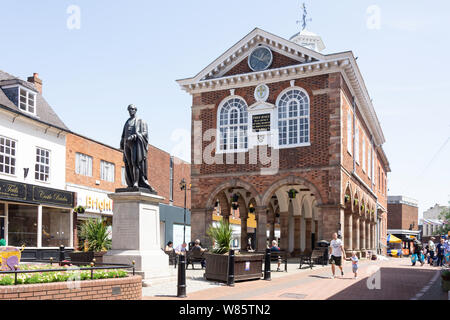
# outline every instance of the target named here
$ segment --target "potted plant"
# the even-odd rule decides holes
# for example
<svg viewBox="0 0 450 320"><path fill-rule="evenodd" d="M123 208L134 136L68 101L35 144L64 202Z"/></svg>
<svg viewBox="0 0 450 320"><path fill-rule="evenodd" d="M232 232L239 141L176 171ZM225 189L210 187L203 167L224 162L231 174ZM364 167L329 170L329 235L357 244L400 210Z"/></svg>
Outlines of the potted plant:
<svg viewBox="0 0 450 320"><path fill-rule="evenodd" d="M249 207L249 211L250 213L254 213L255 211L255 209L252 203L250 203Z"/></svg>
<svg viewBox="0 0 450 320"><path fill-rule="evenodd" d="M74 208L73 212L75 213L79 213L81 214L85 213L85 208L82 206L76 206L78 207Z"/></svg>
<svg viewBox="0 0 450 320"><path fill-rule="evenodd" d="M293 199L295 198L297 193L299 193L294 189L290 189L288 192L289 199Z"/></svg>
<svg viewBox="0 0 450 320"><path fill-rule="evenodd" d="M350 195L346 194L344 197L345 203L347 203L350 199Z"/></svg>
<svg viewBox="0 0 450 320"><path fill-rule="evenodd" d="M91 263L94 258L96 262L101 263L103 260L103 256L111 247L110 233L102 218L98 219L89 219L85 221L79 226L78 235L80 242L84 246L84 251L74 251L68 254L73 262Z"/></svg>
<svg viewBox="0 0 450 320"><path fill-rule="evenodd" d="M208 236L212 239L214 245L210 252L205 253L206 265L205 278L208 280L222 281L226 283L228 276L229 252L232 240L232 229L228 222L220 220L217 226L211 226L207 232ZM260 279L262 275L262 263L264 255L262 254L248 254L236 253L234 260L234 277L235 281L240 281L254 279Z"/></svg>
<svg viewBox="0 0 450 320"><path fill-rule="evenodd" d="M443 269L441 273L441 286L444 291L450 291L450 269L446 268L448 269Z"/></svg>

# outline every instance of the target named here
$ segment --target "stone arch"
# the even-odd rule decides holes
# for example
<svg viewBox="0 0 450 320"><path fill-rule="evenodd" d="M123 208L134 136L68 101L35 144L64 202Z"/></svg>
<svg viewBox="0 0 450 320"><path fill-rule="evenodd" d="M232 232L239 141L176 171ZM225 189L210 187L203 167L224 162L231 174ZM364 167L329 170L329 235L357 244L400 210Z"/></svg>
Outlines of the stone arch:
<svg viewBox="0 0 450 320"><path fill-rule="evenodd" d="M207 208L213 207L215 200L214 200L220 192L229 188L232 188L241 187L245 189L250 192L255 200L256 205L259 206L262 204L261 199L261 197L255 188L250 184L246 182L239 179L230 179L230 180L223 183L217 186L211 193L207 200L206 205Z"/></svg>
<svg viewBox="0 0 450 320"><path fill-rule="evenodd" d="M350 181L346 183L348 184L347 185L345 191L343 195L344 199L343 197L342 202L346 208L351 210L352 212L356 211L354 209L354 196L352 191L352 187ZM346 198L349 198L347 201Z"/></svg>
<svg viewBox="0 0 450 320"><path fill-rule="evenodd" d="M314 184L303 178L294 176L288 176L280 179L275 182L265 190L261 197L261 204L264 205L268 204L273 194L281 187L285 185L303 185L311 189L315 196L317 200L319 205L323 203L323 198L319 191Z"/></svg>

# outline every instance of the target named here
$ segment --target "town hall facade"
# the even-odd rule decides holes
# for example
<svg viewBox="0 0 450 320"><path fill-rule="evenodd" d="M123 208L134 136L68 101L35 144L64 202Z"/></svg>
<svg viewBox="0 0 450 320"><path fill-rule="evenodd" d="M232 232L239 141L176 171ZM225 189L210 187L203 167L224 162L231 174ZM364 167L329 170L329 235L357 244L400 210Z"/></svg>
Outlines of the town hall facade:
<svg viewBox="0 0 450 320"><path fill-rule="evenodd" d="M303 30L288 40L256 28L194 77L177 81L181 88L192 95L191 228L192 239L199 239L205 244L211 244L206 232L218 213L226 220L241 219L240 248L244 250L253 231L255 249L262 252L271 240L275 239L275 225L280 226L280 247L294 254L311 251L318 240L330 240L335 231L341 236L347 251L356 250L360 256L366 256L367 251L384 253L386 242L387 196L387 174L390 170L387 158L382 148L385 138L352 51L324 55L319 52L325 48L321 38L313 33ZM256 220L256 230L249 230L246 223L250 213Z"/></svg>

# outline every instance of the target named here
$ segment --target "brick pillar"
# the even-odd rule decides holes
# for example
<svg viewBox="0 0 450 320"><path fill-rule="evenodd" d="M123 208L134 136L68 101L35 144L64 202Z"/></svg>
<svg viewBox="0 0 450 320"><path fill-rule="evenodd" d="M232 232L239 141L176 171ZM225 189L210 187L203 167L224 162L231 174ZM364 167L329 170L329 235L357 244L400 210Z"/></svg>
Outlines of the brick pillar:
<svg viewBox="0 0 450 320"><path fill-rule="evenodd" d="M311 236L312 230L312 219L310 218L305 218L305 237L306 235L305 244L305 249L308 250L312 250Z"/></svg>
<svg viewBox="0 0 450 320"><path fill-rule="evenodd" d="M259 252L264 252L267 247L267 207L265 206L258 206L260 207L256 207L255 213L256 213L257 222L256 239L256 250Z"/></svg>
<svg viewBox="0 0 450 320"><path fill-rule="evenodd" d="M377 239L376 234L376 223L374 222L371 223L372 233L372 237L371 235L372 243L372 249L375 250L376 250L376 237Z"/></svg>
<svg viewBox="0 0 450 320"><path fill-rule="evenodd" d="M288 250L289 241L288 232L288 212L280 212L280 240L279 247L284 250Z"/></svg>
<svg viewBox="0 0 450 320"><path fill-rule="evenodd" d="M370 222L368 219L366 222L366 249L372 249L371 246L371 237Z"/></svg>
<svg viewBox="0 0 450 320"><path fill-rule="evenodd" d="M247 220L248 216L246 215L240 217L241 221L241 251L247 249L248 241L247 224Z"/></svg>
<svg viewBox="0 0 450 320"><path fill-rule="evenodd" d="M275 220L272 221L268 223L270 223L270 241L273 241L275 238Z"/></svg>
<svg viewBox="0 0 450 320"><path fill-rule="evenodd" d="M339 227L339 223L341 223L341 233L344 226L343 219L344 214L344 210L337 207L331 207L326 206L317 208L321 211L322 223L322 239L329 241L332 239L332 234L338 232Z"/></svg>
<svg viewBox="0 0 450 320"><path fill-rule="evenodd" d="M352 246L353 244L353 250L358 251L360 250L360 219L358 215L354 213L353 218L353 241Z"/></svg>
<svg viewBox="0 0 450 320"><path fill-rule="evenodd" d="M360 249L363 250L367 249L366 246L366 237L365 233L366 229L366 225L365 227L366 222L364 218L360 218Z"/></svg>
<svg viewBox="0 0 450 320"><path fill-rule="evenodd" d="M344 243L344 247L346 251L351 251L353 247L352 245L353 235L353 231L352 214L350 213L346 213L345 216L345 220Z"/></svg>
<svg viewBox="0 0 450 320"><path fill-rule="evenodd" d="M300 253L301 249L300 244L301 226L301 216L294 216L294 252Z"/></svg>
<svg viewBox="0 0 450 320"><path fill-rule="evenodd" d="M207 247L211 247L212 243L211 239L207 235L207 231L212 224L212 218L213 208L208 209L202 208L191 208L191 239L198 239ZM187 241L191 241L188 238Z"/></svg>

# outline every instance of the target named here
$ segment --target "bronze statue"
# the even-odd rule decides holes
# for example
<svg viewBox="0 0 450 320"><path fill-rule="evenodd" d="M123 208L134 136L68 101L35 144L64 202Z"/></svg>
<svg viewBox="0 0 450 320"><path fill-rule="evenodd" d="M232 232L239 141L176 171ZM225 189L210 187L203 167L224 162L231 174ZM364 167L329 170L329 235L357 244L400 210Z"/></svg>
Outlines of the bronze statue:
<svg viewBox="0 0 450 320"><path fill-rule="evenodd" d="M128 106L128 110L130 117L127 121L124 126L120 144L120 149L123 150L123 157L125 165L125 175L128 188L126 189L120 189L120 191L129 191L138 190L153 193L157 193L150 185L147 179L148 130L147 123L143 120L136 117L137 108L132 104ZM141 187L145 190L140 190Z"/></svg>

